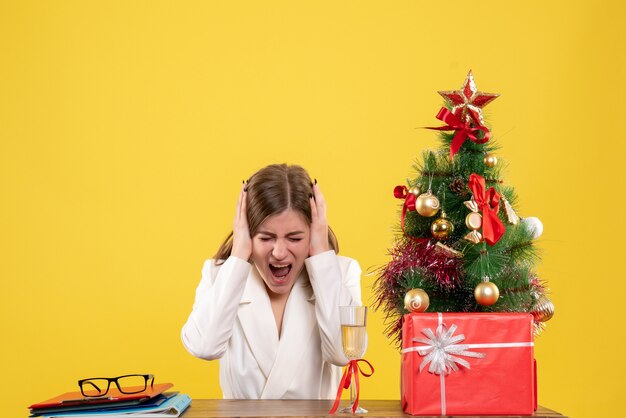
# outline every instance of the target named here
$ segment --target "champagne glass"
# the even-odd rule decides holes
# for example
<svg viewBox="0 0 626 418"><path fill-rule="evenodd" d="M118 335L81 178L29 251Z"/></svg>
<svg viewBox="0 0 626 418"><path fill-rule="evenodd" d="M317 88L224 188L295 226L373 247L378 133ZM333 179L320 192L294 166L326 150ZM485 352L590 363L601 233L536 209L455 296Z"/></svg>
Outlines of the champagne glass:
<svg viewBox="0 0 626 418"><path fill-rule="evenodd" d="M348 359L353 360L362 358L366 349L366 327L367 307L361 306L340 306L340 320L342 331L342 344L344 353ZM350 405L339 411L342 413L353 413L352 408L354 404L356 396L356 385L355 381L358 371L354 371L350 385ZM354 413L367 413L367 410L358 406Z"/></svg>

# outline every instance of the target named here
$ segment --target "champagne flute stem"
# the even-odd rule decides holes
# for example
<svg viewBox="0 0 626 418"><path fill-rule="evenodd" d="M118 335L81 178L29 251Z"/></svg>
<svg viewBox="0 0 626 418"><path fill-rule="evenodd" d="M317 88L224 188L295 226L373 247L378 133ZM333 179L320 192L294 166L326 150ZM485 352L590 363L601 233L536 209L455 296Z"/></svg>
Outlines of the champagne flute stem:
<svg viewBox="0 0 626 418"><path fill-rule="evenodd" d="M356 399L356 390L355 385L356 387L356 377L353 372L351 379L350 390L350 406L351 408L354 404Z"/></svg>

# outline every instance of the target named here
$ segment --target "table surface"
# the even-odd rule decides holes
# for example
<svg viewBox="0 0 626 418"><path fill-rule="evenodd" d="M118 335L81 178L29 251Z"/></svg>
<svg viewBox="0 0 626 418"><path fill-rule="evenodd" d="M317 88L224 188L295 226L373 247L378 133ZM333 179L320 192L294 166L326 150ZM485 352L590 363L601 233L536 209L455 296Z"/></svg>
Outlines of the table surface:
<svg viewBox="0 0 626 418"><path fill-rule="evenodd" d="M310 417L334 416L327 414L333 404L333 400L252 400L194 399L190 407L181 417L186 418L202 418L223 417L227 418L242 417ZM412 417L402 412L400 402L396 400L361 400L360 405L369 411L363 418L383 418ZM533 416L545 418L568 418L561 414L544 407L540 406ZM506 418L522 417L517 415L510 415ZM337 413L336 416L346 416L351 415ZM348 403L344 399L340 408ZM484 418L497 418L492 415ZM472 418L467 415L463 418ZM478 415L473 418L480 418Z"/></svg>

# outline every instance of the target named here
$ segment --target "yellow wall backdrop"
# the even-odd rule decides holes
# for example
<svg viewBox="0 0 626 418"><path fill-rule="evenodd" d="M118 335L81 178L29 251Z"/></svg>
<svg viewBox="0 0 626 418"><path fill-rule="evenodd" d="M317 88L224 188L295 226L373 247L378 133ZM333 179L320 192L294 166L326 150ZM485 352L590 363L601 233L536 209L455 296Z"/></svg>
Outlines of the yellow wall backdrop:
<svg viewBox="0 0 626 418"><path fill-rule="evenodd" d="M399 212L391 189L414 175L411 166L423 149L438 145L435 132L415 128L438 125L434 117L443 101L435 91L459 88L471 67L480 90L503 94L484 110L502 149L497 155L509 165L505 177L519 192L521 216L539 216L546 229L538 244L544 257L538 272L550 285L558 313L535 345L539 368L539 403L574 417L615 416L623 384L625 328L622 319L626 288L623 265L624 143L624 7L618 1L436 2L412 1L1 1L0 5L0 397L4 416L25 416L29 404L75 388L78 378L146 371L196 398L220 397L216 362L204 362L186 353L178 334L190 310L204 259L210 257L230 227L240 182L261 166L275 162L300 163L318 180L329 204L329 219L340 238L342 253L358 259L364 270L385 263ZM371 315L367 356L376 366L376 374L362 384L364 399L398 399L400 355L383 336L382 312ZM373 276L362 277L364 300L371 304Z"/></svg>

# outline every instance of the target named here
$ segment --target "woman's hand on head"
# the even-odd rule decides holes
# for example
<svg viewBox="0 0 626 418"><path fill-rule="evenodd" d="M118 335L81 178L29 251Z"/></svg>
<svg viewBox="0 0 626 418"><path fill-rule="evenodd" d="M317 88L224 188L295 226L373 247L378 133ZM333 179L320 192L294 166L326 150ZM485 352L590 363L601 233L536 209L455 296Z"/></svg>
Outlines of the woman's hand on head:
<svg viewBox="0 0 626 418"><path fill-rule="evenodd" d="M252 251L252 244L247 217L247 185L242 183L242 186L237 204L235 217L233 227L233 238L231 255L246 260L250 258Z"/></svg>
<svg viewBox="0 0 626 418"><path fill-rule="evenodd" d="M310 198L312 220L310 234L310 248L309 253L312 256L322 253L331 249L328 238L328 226L326 212L326 203L317 183L313 185L313 197Z"/></svg>

